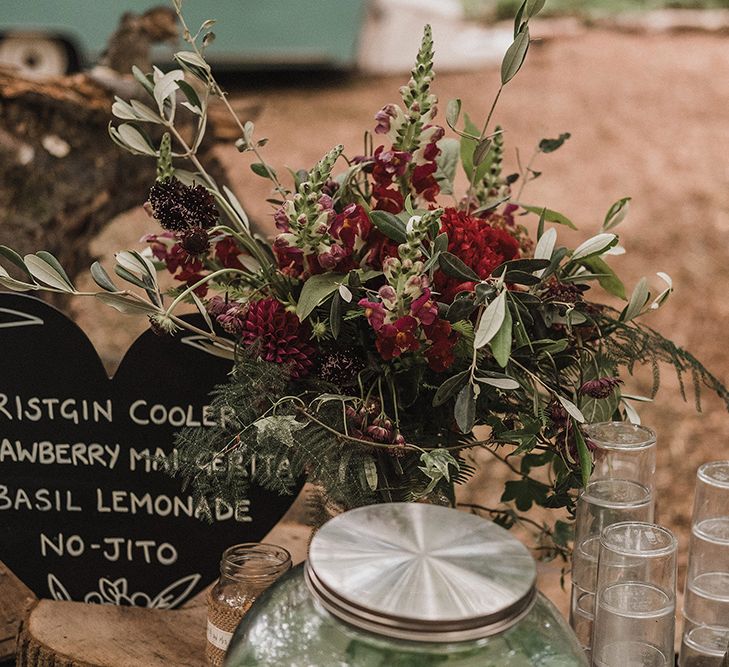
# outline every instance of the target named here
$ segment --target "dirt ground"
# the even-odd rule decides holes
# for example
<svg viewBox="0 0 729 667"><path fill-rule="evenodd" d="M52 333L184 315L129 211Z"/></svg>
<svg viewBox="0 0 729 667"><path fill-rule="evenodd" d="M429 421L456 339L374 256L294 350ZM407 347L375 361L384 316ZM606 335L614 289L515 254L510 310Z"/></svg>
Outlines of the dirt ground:
<svg viewBox="0 0 729 667"><path fill-rule="evenodd" d="M596 30L534 44L522 71L505 89L495 117L506 129L507 155L513 165L515 147L526 157L539 139L570 131L573 138L559 151L534 165L545 174L527 187L522 200L561 211L580 226L578 234L559 228L560 237L576 241L596 233L610 203L623 196L634 197L628 220L618 229L628 254L610 260L630 287L642 276L664 271L672 275L677 290L667 306L650 319L652 325L692 352L728 383L727 334L729 319L729 84L729 44L726 37L704 34L640 35ZM373 127L372 115L386 102L397 101L402 78L365 79L354 77L333 80L301 76L279 86L267 81L228 82L237 108L261 107L256 133L271 138L264 154L284 174L283 166L308 167L335 143L343 142L351 155L361 151L363 130ZM729 457L729 414L721 402L706 392L701 415L695 412L693 402L682 402L671 369L665 369L661 390L654 404L641 408L643 422L658 431L658 520L678 532L681 546L681 562L685 564L695 468L703 461ZM443 109L450 98L461 97L465 111L482 120L498 86L498 68L482 71L438 76L434 85ZM133 322L98 308L77 304L73 310L106 359L113 363L144 324L135 327ZM219 150L239 197L262 227L271 228L267 184L249 171L249 158L226 146ZM97 251L108 258L110 251L131 245L150 224L139 211L124 216L97 241ZM464 496L494 497L503 479L499 461L486 460L477 488L466 489ZM627 393L645 393L650 385L646 373L626 381ZM552 569L548 586L551 591L558 577Z"/></svg>

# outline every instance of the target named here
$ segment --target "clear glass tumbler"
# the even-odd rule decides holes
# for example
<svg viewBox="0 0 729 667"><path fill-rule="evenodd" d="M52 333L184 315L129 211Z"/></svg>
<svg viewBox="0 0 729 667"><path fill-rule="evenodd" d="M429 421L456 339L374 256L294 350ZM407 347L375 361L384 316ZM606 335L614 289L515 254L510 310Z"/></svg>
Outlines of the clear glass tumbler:
<svg viewBox="0 0 729 667"><path fill-rule="evenodd" d="M642 522L621 522L606 528L601 535L592 650L592 664L596 667L669 667L674 664L674 644L676 585L676 563L677 541L670 531L654 524Z"/></svg>
<svg viewBox="0 0 729 667"><path fill-rule="evenodd" d="M729 642L729 461L716 461L702 465L697 473L688 567L683 608L684 623L682 643L679 664L683 667L719 667Z"/></svg>
<svg viewBox="0 0 729 667"><path fill-rule="evenodd" d="M651 429L624 422L605 422L586 426L585 435L593 453L594 465L589 483L578 499L576 511L575 536L572 565L572 592L569 622L589 656L592 634L600 534L604 528L614 523L624 521L637 521L652 522L654 518L654 486L656 437Z"/></svg>

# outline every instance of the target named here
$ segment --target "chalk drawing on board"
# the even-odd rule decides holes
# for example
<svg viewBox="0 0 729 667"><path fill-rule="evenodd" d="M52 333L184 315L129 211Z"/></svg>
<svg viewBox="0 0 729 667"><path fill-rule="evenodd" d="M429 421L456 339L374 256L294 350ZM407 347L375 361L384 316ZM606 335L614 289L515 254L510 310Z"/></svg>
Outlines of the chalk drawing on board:
<svg viewBox="0 0 729 667"><path fill-rule="evenodd" d="M0 328L13 328L25 326L38 325L43 326L45 322L41 318L24 312L7 308L0 308ZM2 314L7 314L14 317L21 318L15 320L3 321Z"/></svg>
<svg viewBox="0 0 729 667"><path fill-rule="evenodd" d="M164 589L156 596L152 598L146 593L139 592L130 594L127 579L122 577L113 581L105 577L100 578L98 584L99 590L87 593L84 598L84 602L111 605L138 606L157 609L172 609L184 601L201 579L201 574L192 574L175 581ZM71 597L67 590L56 576L51 573L48 577L48 586L54 599L64 601L72 601Z"/></svg>

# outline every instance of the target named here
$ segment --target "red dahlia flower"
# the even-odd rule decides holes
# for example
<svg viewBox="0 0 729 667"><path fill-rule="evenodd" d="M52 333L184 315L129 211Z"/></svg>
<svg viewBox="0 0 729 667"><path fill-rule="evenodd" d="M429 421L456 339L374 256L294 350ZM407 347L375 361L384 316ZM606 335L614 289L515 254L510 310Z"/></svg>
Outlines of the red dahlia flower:
<svg viewBox="0 0 729 667"><path fill-rule="evenodd" d="M296 379L307 374L313 363L314 348L309 342L309 333L306 326L303 326L296 315L286 310L280 302L272 298L266 298L249 304L240 340L247 346L256 345L260 348L260 357L266 361L291 365L291 376Z"/></svg>
<svg viewBox="0 0 729 667"><path fill-rule="evenodd" d="M487 278L496 267L505 262L519 257L519 242L507 232L491 226L487 219L478 218L452 208L446 208L441 218L441 233L446 232L449 240L448 251L457 256L482 279ZM459 291L469 291L474 288L475 282L459 282L458 279L448 276L441 271L434 275L434 285L441 294L441 301L451 302Z"/></svg>

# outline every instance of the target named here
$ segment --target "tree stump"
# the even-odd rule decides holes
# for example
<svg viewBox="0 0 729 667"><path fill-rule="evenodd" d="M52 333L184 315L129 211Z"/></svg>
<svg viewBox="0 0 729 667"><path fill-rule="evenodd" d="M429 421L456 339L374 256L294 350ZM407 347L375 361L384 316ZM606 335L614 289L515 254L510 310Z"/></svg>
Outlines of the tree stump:
<svg viewBox="0 0 729 667"><path fill-rule="evenodd" d="M16 665L20 667L199 667L205 664L205 608L172 611L42 600L32 610L23 623L18 637Z"/></svg>
<svg viewBox="0 0 729 667"><path fill-rule="evenodd" d="M34 594L0 561L0 662L11 657L15 651L16 637L21 620L28 612L37 600Z"/></svg>

